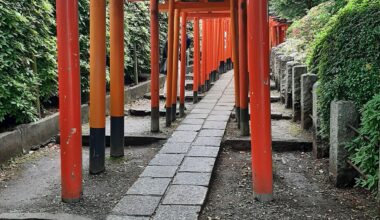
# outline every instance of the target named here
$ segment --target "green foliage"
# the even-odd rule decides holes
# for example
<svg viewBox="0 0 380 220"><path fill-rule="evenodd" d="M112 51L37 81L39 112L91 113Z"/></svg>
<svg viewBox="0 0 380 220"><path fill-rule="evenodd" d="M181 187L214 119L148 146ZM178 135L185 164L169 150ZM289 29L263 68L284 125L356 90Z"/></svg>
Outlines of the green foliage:
<svg viewBox="0 0 380 220"><path fill-rule="evenodd" d="M360 130L360 136L355 139L348 145L348 149L351 154L350 160L356 165L367 175L368 179L362 177L357 180L357 185L364 187L368 189L376 189L379 178L379 154L380 134L380 94L378 94L363 107L361 118L362 120ZM364 138L365 137L369 138L369 141Z"/></svg>
<svg viewBox="0 0 380 220"><path fill-rule="evenodd" d="M272 11L277 15L283 18L292 19L290 20L298 19L302 17L306 14L309 9L327 0L270 0L269 2L271 11Z"/></svg>
<svg viewBox="0 0 380 220"><path fill-rule="evenodd" d="M318 108L320 113L321 121L321 134L324 138L328 138L329 130L330 106L331 101L335 99L344 100L352 100L360 108L376 94L380 92L380 19L380 0L352 0L334 16L330 20L322 31L318 35L308 56L308 63L309 71L318 74L320 83Z"/></svg>
<svg viewBox="0 0 380 220"><path fill-rule="evenodd" d="M16 2L12 0L2 0L0 3L0 95L0 121L2 121L7 117L12 118L18 122L24 122L36 119L37 110L36 109L38 99L44 101L57 94L56 71L55 54L56 56L55 38L50 29L54 25L53 6L46 0L25 0Z"/></svg>

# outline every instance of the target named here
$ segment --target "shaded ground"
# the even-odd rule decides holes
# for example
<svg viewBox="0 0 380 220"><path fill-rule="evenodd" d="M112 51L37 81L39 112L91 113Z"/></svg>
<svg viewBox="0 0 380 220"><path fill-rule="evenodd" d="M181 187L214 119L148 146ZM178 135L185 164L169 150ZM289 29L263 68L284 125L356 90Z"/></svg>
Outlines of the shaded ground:
<svg viewBox="0 0 380 220"><path fill-rule="evenodd" d="M360 189L337 189L330 184L328 180L328 162L326 159L320 160L313 160L310 153L297 152L287 153L275 153L273 157L274 159L274 193L275 201L266 204L258 202L253 199L252 189L250 161L251 157L250 152L243 152L232 150L230 146L224 146L224 150L220 153L206 204L200 216L201 220L222 219L380 219L376 212L376 203L374 197L367 191Z"/></svg>
<svg viewBox="0 0 380 220"><path fill-rule="evenodd" d="M106 172L99 175L89 175L88 170L88 148L84 148L83 155L83 165L84 167L83 180L84 191L83 198L79 203L71 205L62 203L60 197L59 156L59 147L53 146L23 157L19 158L11 164L5 165L0 173L0 190L0 213L13 212L23 213L28 212L69 213L90 217L96 219L104 219L109 212L121 198L138 177L143 170L160 148L161 144L157 143L149 146L129 148L125 149L125 157L121 159L112 159L108 155L106 161ZM107 156L109 153L109 149L107 149Z"/></svg>

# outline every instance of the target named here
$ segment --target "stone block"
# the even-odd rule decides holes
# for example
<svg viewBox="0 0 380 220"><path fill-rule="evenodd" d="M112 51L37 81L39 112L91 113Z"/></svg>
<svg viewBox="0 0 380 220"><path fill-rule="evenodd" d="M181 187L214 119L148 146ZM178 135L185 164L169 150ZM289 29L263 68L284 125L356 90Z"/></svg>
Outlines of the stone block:
<svg viewBox="0 0 380 220"><path fill-rule="evenodd" d="M156 214L153 218L153 220L194 220L198 219L198 216L201 210L201 206L193 206L173 205L160 205L157 210Z"/></svg>
<svg viewBox="0 0 380 220"><path fill-rule="evenodd" d="M183 120L182 123L183 124L190 124L197 125L201 125L203 124L205 120L203 119L193 119L187 118Z"/></svg>
<svg viewBox="0 0 380 220"><path fill-rule="evenodd" d="M356 108L354 103L350 101L331 101L330 122L330 144L329 167L329 175L330 179L335 186L340 187L350 186L355 183L354 179L357 177L357 173L347 162L348 156L349 156L348 152L345 147L348 142L353 139L357 135L349 129L348 129L347 125L351 125L357 127L359 123L359 114Z"/></svg>
<svg viewBox="0 0 380 220"><path fill-rule="evenodd" d="M172 136L169 138L168 142L186 143L190 143L194 141L195 137L197 136L197 132L191 131L182 131L176 130L178 131L173 132ZM197 119L192 119L195 120Z"/></svg>
<svg viewBox="0 0 380 220"><path fill-rule="evenodd" d="M171 180L171 178L155 178L143 177L141 178L140 178L131 186L127 192L127 195L144 195L161 196L164 194Z"/></svg>
<svg viewBox="0 0 380 220"><path fill-rule="evenodd" d="M299 65L299 63L295 61L290 61L286 63L285 80L285 108L292 108L292 83L293 67Z"/></svg>
<svg viewBox="0 0 380 220"><path fill-rule="evenodd" d="M276 87L276 88L279 92L280 88L280 77L281 67L280 62L281 64L281 57L284 55L281 53L276 53L274 60L275 64L274 65L274 76Z"/></svg>
<svg viewBox="0 0 380 220"><path fill-rule="evenodd" d="M207 118L208 114L209 113L191 113L187 115L186 118L187 119L203 119Z"/></svg>
<svg viewBox="0 0 380 220"><path fill-rule="evenodd" d="M301 119L301 111L300 107L301 105L301 77L302 75L307 73L307 66L303 65L297 65L299 66L294 66L292 72L292 99L293 121L300 121Z"/></svg>
<svg viewBox="0 0 380 220"><path fill-rule="evenodd" d="M125 216L113 215L109 215L106 220L147 220L151 219L149 217L137 216L129 216L123 215Z"/></svg>
<svg viewBox="0 0 380 220"><path fill-rule="evenodd" d="M178 172L174 178L173 183L173 184L178 185L194 185L205 186L209 186L210 181L211 177L211 173L201 173L183 172Z"/></svg>
<svg viewBox="0 0 380 220"><path fill-rule="evenodd" d="M112 211L112 214L119 215L124 215L145 216L151 216L155 211L159 204L161 197L153 196L147 196L131 195L127 195L121 199Z"/></svg>
<svg viewBox="0 0 380 220"><path fill-rule="evenodd" d="M194 141L192 145L203 146L207 146L220 147L221 141L221 137L197 137L195 141Z"/></svg>
<svg viewBox="0 0 380 220"><path fill-rule="evenodd" d="M206 109L194 108L191 112L191 113L202 114L206 114L210 113L211 109Z"/></svg>
<svg viewBox="0 0 380 220"><path fill-rule="evenodd" d="M156 165L157 166L176 166L180 165L184 157L184 154L158 154L150 161L149 165L152 166Z"/></svg>
<svg viewBox="0 0 380 220"><path fill-rule="evenodd" d="M212 121L227 122L229 120L230 116L231 115L210 115L207 119L207 121Z"/></svg>
<svg viewBox="0 0 380 220"><path fill-rule="evenodd" d="M206 121L203 126L203 129L214 129L225 130L227 123L227 121L212 121L206 120Z"/></svg>
<svg viewBox="0 0 380 220"><path fill-rule="evenodd" d="M167 142L161 149L159 153L162 154L186 154L188 151L190 147L191 143L185 143Z"/></svg>
<svg viewBox="0 0 380 220"><path fill-rule="evenodd" d="M196 157L186 157L182 165L181 166L179 171L182 172L207 172L211 173L213 169L215 162L216 158Z"/></svg>
<svg viewBox="0 0 380 220"><path fill-rule="evenodd" d="M280 92L281 102L284 103L285 103L286 84L286 66L287 62L292 61L293 61L294 58L293 57L284 55L285 56L281 56L280 69Z"/></svg>
<svg viewBox="0 0 380 220"><path fill-rule="evenodd" d="M312 88L314 84L317 80L317 75L313 74L303 74L301 77L301 127L304 129L309 129L312 125L312 120L310 116L311 114L312 116Z"/></svg>
<svg viewBox="0 0 380 220"><path fill-rule="evenodd" d="M313 157L317 159L327 157L329 154L329 144L325 142L319 134L319 120L320 122L318 111L318 100L317 91L319 84L318 80L315 84L314 82L312 93L313 99L312 115L313 115L312 121L313 119Z"/></svg>
<svg viewBox="0 0 380 220"><path fill-rule="evenodd" d="M182 124L178 126L176 130L177 131L199 131L201 129L202 125L194 125L186 124Z"/></svg>
<svg viewBox="0 0 380 220"><path fill-rule="evenodd" d="M198 137L222 137L224 136L225 130L213 129L202 129L199 133Z"/></svg>
<svg viewBox="0 0 380 220"><path fill-rule="evenodd" d="M208 188L203 186L180 185L172 185L169 189L162 202L163 205L203 205L204 202L207 194Z"/></svg>
<svg viewBox="0 0 380 220"><path fill-rule="evenodd" d="M187 156L194 157L212 157L216 158L217 157L219 152L219 148L217 147L198 146L192 146L190 150L187 155Z"/></svg>
<svg viewBox="0 0 380 220"><path fill-rule="evenodd" d="M174 177L175 174L178 167L179 166L147 166L144 170L140 177L144 177L161 178L170 178Z"/></svg>

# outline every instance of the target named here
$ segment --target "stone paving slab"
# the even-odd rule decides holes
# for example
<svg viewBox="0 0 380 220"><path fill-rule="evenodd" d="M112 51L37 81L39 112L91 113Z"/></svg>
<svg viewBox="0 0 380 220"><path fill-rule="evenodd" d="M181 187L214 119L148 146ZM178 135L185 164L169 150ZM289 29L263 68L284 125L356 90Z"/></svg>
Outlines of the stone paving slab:
<svg viewBox="0 0 380 220"><path fill-rule="evenodd" d="M179 172L175 177L172 184L179 185L192 185L205 186L209 186L210 181L211 177L211 173L203 173L183 172Z"/></svg>
<svg viewBox="0 0 380 220"><path fill-rule="evenodd" d="M172 135L169 140L169 142L180 143L184 142L185 143L189 143L193 142L198 133L197 132L189 131L175 131ZM205 120L199 119L203 121L202 122L200 125L202 125L204 121ZM192 119L195 120L200 120L198 119Z"/></svg>
<svg viewBox="0 0 380 220"><path fill-rule="evenodd" d="M202 125L196 125L186 124L182 124L177 127L177 131L199 131L202 127Z"/></svg>
<svg viewBox="0 0 380 220"><path fill-rule="evenodd" d="M153 195L162 196L165 192L171 180L171 178L156 178L142 177L144 178L139 178L131 187L127 192L127 195Z"/></svg>
<svg viewBox="0 0 380 220"><path fill-rule="evenodd" d="M203 186L180 185L179 185L172 185L169 189L162 202L162 204L167 205L203 205L204 202L206 197L208 188Z"/></svg>
<svg viewBox="0 0 380 220"><path fill-rule="evenodd" d="M213 168L216 158L196 157L186 157L182 165L181 166L179 171L182 172L212 172Z"/></svg>
<svg viewBox="0 0 380 220"><path fill-rule="evenodd" d="M198 137L223 137L225 132L225 130L211 129L202 129L199 133Z"/></svg>
<svg viewBox="0 0 380 220"><path fill-rule="evenodd" d="M194 157L211 157L216 158L218 155L219 151L219 147L215 147L199 146L192 146L190 150L187 155L187 156Z"/></svg>
<svg viewBox="0 0 380 220"><path fill-rule="evenodd" d="M185 155L183 154L158 154L150 161L149 165L152 166L156 165L161 166L176 166L180 165Z"/></svg>
<svg viewBox="0 0 380 220"><path fill-rule="evenodd" d="M203 128L206 129L216 129L225 130L227 123L227 121L210 121L208 120L204 123Z"/></svg>
<svg viewBox="0 0 380 220"><path fill-rule="evenodd" d="M147 217L131 216L123 216L113 215L109 215L106 220L148 220L151 218Z"/></svg>
<svg viewBox="0 0 380 220"><path fill-rule="evenodd" d="M161 154L183 154L187 153L190 148L191 144L192 143L184 143L168 142L163 146L159 152Z"/></svg>
<svg viewBox="0 0 380 220"><path fill-rule="evenodd" d="M142 219L166 219L170 220L185 219L197 219L206 198L211 176L220 148L221 141L225 132L226 126L233 109L234 104L233 85L232 81L233 75L232 70L228 73L221 75L221 79L217 81L213 87L185 118L164 145L158 154L153 158L137 180L127 192L127 194L116 206L108 219L133 219L137 220ZM144 207L139 209L135 207ZM158 202L154 199L158 198Z"/></svg>
<svg viewBox="0 0 380 220"><path fill-rule="evenodd" d="M201 206L193 206L173 205L160 205L157 211L156 216L152 219L155 220L196 220L201 210Z"/></svg>
<svg viewBox="0 0 380 220"><path fill-rule="evenodd" d="M178 167L176 166L147 166L143 172L140 176L141 177L148 177L159 178L163 178L165 177L170 178L174 177L175 174Z"/></svg>
<svg viewBox="0 0 380 220"><path fill-rule="evenodd" d="M194 141L192 145L203 146L210 146L219 147L222 139L221 137L197 137L195 141Z"/></svg>
<svg viewBox="0 0 380 220"><path fill-rule="evenodd" d="M148 216L152 215L155 211L160 201L161 197L148 196L128 195L123 198L115 207L112 211L113 214L120 215L141 216Z"/></svg>

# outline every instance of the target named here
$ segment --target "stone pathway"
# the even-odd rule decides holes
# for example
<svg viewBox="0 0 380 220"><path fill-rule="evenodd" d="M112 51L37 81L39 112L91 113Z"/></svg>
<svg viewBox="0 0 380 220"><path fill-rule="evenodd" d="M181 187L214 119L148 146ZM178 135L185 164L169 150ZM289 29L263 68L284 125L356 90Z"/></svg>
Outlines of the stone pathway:
<svg viewBox="0 0 380 220"><path fill-rule="evenodd" d="M162 220L197 219L202 206L205 201L212 173L229 117L234 107L234 99L232 78L234 73L230 71L221 77L203 99L194 108L186 117L165 144L160 151L150 162L139 178L127 192L120 202L116 205L107 219L112 220L124 219L125 220L143 220L147 219Z"/></svg>

